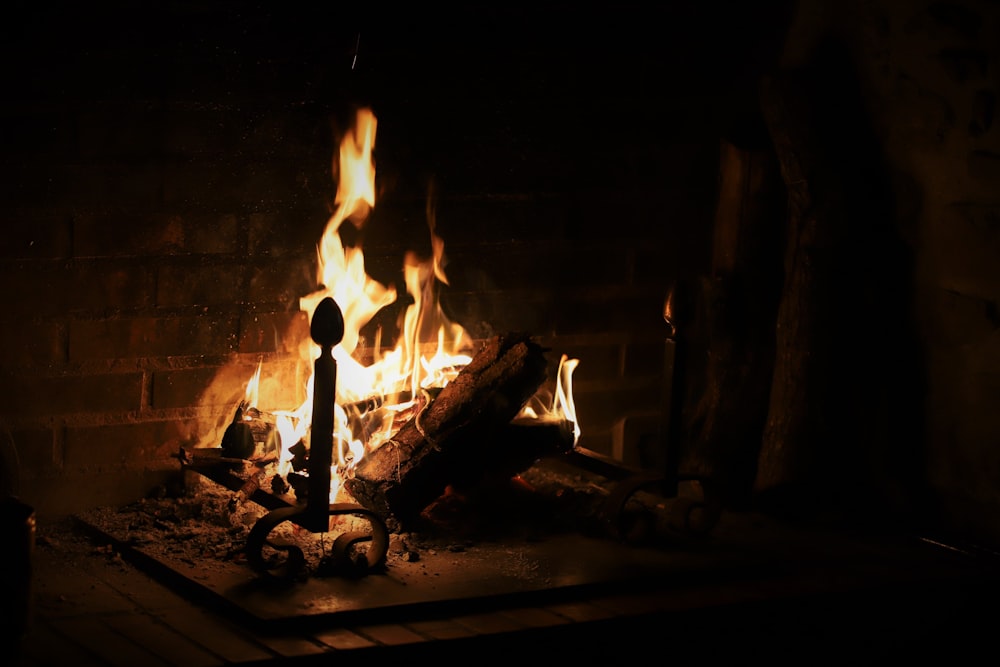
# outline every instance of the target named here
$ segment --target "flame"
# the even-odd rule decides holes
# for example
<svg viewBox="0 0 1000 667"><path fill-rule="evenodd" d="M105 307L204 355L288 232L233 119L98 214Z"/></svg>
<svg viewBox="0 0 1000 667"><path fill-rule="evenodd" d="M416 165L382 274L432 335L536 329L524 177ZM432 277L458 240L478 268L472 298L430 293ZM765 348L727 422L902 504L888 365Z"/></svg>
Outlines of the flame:
<svg viewBox="0 0 1000 667"><path fill-rule="evenodd" d="M243 401L240 406L258 406L260 403L259 399L261 374L263 363L262 358L258 363L256 370L246 387ZM244 414L244 419L248 420L251 418L249 414Z"/></svg>
<svg viewBox="0 0 1000 667"><path fill-rule="evenodd" d="M345 248L339 231L346 222L361 230L375 206L375 167L373 159L377 121L371 110L363 108L357 111L354 126L342 141L334 171L339 176L335 207L317 247L317 290L299 299L299 307L310 319L320 301L329 296L335 300L344 317L344 339L331 351L337 364L337 377L331 502L336 500L341 482L366 455L390 438L401 420L427 396L427 390L446 386L471 360L472 339L461 325L450 321L441 308L437 292L439 286L446 283L444 241L437 235L434 205L428 204L427 216L431 238L432 258L425 259L410 251L405 255L403 269L405 288L412 300L401 318L399 339L392 350L384 351L381 346L381 331L376 332L372 364L365 365L355 357L362 329L381 310L397 301L396 287L380 283L366 274L361 244ZM297 343L302 361L311 370L305 384L305 401L295 410L273 412L280 449L278 473L286 474L292 469L294 444L308 441L313 399L311 368L321 349L309 338ZM542 418L562 418L573 422L577 439L579 435L572 395L571 375L579 361L562 355L555 394L548 406L537 400L521 413ZM247 405L257 405L261 368L259 364L243 399Z"/></svg>
<svg viewBox="0 0 1000 667"><path fill-rule="evenodd" d="M516 418L544 421L550 421L554 420L563 421L571 425L574 433L573 439L574 445L578 442L581 432L577 418L573 395L572 376L580 361L562 354L557 372L555 392L551 397L547 397L541 392L535 395L521 410Z"/></svg>
<svg viewBox="0 0 1000 667"><path fill-rule="evenodd" d="M435 233L432 216L430 221L433 257L424 261L413 252L407 253L404 264L405 287L414 302L405 310L399 339L394 349L386 353L380 349L380 331L372 365L363 365L355 356L362 329L374 315L397 300L396 287L381 284L366 274L362 246L344 247L340 233L341 226L350 223L361 231L375 205L375 170L373 158L377 121L370 109L358 109L353 127L341 143L335 173L340 174L334 210L317 247L319 289L299 300L299 307L310 318L321 299L333 297L344 317L344 338L332 351L338 367L335 417L337 446L334 455L334 480L349 472L363 457L367 449L375 448L391 436L395 414L404 411L423 388L444 386L472 357L467 352L472 340L460 325L450 322L439 306L436 293L437 283L445 282L443 242ZM307 438L312 406L311 376L307 381L306 400L297 410L280 414L276 425L282 443L295 443ZM311 362L319 353L319 347L309 339L299 344L303 360ZM292 457L286 452L281 461L290 461Z"/></svg>

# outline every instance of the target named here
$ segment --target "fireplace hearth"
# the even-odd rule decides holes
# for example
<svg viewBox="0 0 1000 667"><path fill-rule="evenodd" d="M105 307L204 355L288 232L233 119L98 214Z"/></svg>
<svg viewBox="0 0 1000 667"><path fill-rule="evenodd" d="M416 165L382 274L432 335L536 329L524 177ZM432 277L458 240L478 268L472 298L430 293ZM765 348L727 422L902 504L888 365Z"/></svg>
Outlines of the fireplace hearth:
<svg viewBox="0 0 1000 667"><path fill-rule="evenodd" d="M77 556L104 597L73 596L76 614L43 579L32 647L55 644L99 663L143 663L164 635L108 608L129 609L114 567L153 573L148 588L184 591L176 607L244 648L275 631L326 658L346 625L348 644L389 649L379 626L397 628L409 649L475 624L469 616L525 611L508 636L526 637L538 616L591 637L569 608L603 607L618 636L655 646L660 634L631 632L630 622L682 628L711 644L713 619L753 647L775 634L830 638L809 621L828 605L867 639L886 617L900 620L888 634L914 648L941 626L938 645L974 645L983 618L943 619L945 610L990 598L1000 525L994 472L1000 468L997 225L999 160L995 71L1000 17L989 2L714 2L656 6L404 8L393 18L358 8L171 1L135 7L101 1L18 5L2 44L4 145L0 263L0 493L35 510L41 528L37 556L45 576L76 592L59 565ZM357 362L382 363L423 291L404 289L412 271L437 290L433 303L477 343L518 331L578 365L573 372L574 432L571 450L521 458L502 446L543 435L519 422L488 429L490 454L403 528L380 506L387 537L362 568L369 527L338 517L351 539L338 543L313 520L281 523L311 566L270 582L271 546L256 567L246 560L248 535L260 519L323 492L258 487L253 449L280 438L302 450L279 421L307 399L308 301L340 281L316 278L328 247L363 252L366 275L400 296L346 336ZM376 183L328 238L346 169L334 157L362 109L378 115ZM345 400L352 437L338 436L334 480L360 461L355 444L396 418L370 419L373 393ZM671 507L712 491L711 531L677 534ZM389 448L366 470L354 470L373 506L395 489ZM280 660L276 642L253 659L191 649L206 664ZM268 432L223 435L253 407ZM211 639L174 616L168 630L203 649ZM440 388L413 384L395 393L425 407ZM86 529L77 554L61 553L59 536ZM645 504L636 516L616 502L635 489ZM414 422L403 445L435 443ZM244 393L256 372L265 384L252 403Z"/></svg>
<svg viewBox="0 0 1000 667"><path fill-rule="evenodd" d="M482 505L455 510L456 501L449 501L447 526L392 535L385 562L378 568L352 572L324 569L322 560L329 555L338 527L319 537L301 529L280 537L302 549L314 568L295 579L263 577L247 561L245 550L249 527L267 515L254 510L233 515L225 508L231 493L204 490L187 500L159 499L121 508L104 508L79 515L84 525L127 557L165 582L238 615L251 627L282 627L353 624L360 620L416 618L422 613L571 599L587 591L620 592L661 585L670 579L704 576L706 570L721 576L726 569L749 566L753 558L711 550L700 540L679 541L673 550L627 544L596 533L576 531L565 516L561 527L550 503L518 501L513 495L506 508L511 514L505 526L497 524L498 507L488 516L474 518L469 513L482 511Z"/></svg>
<svg viewBox="0 0 1000 667"><path fill-rule="evenodd" d="M75 523L40 526L30 629L23 643L23 666L82 660L99 665L121 664L121 660L200 660L208 664L317 664L331 659L449 657L530 657L541 651L586 664L668 650L676 661L732 659L763 651L781 663L798 664L804 659L848 659L862 651L868 657L974 659L988 645L992 620L981 608L1000 590L995 556L960 545L868 532L789 525L761 515L725 513L711 538L650 546L629 545L597 535L539 533L495 538L396 536L385 572L358 578L316 577L290 584L263 579L235 558L233 526L212 525L211 504L226 517L230 492L201 488L198 499L166 498L85 513Z"/></svg>

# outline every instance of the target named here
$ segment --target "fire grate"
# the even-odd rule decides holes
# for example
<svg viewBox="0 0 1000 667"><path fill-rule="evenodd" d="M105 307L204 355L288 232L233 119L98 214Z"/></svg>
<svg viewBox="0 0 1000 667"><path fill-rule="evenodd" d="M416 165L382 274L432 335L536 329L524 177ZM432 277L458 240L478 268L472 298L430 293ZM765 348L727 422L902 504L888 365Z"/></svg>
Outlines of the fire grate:
<svg viewBox="0 0 1000 667"><path fill-rule="evenodd" d="M605 591L653 590L695 581L702 575L717 580L728 570L742 570L761 562L744 551L703 537L637 545L609 537L591 509L609 497L598 476L561 461L542 461L503 491L494 488L479 498L444 496L426 512L430 518L419 531L392 534L384 568L358 576L305 576L293 581L262 577L247 563L244 548L247 534L269 508L253 502L232 505L238 478L234 476L229 488L202 474L191 472L188 492L178 497L149 499L121 508L99 508L79 514L77 519L131 561L196 600L238 615L248 624L271 628L277 625L419 618L419 614L557 602ZM314 563L331 545L334 534L318 534L286 523L288 534Z"/></svg>

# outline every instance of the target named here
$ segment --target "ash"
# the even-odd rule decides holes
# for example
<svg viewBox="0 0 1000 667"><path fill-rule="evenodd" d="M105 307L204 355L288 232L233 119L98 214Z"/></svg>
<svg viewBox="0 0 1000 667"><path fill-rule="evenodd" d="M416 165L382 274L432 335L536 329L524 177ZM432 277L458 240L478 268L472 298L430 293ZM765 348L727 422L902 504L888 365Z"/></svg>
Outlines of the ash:
<svg viewBox="0 0 1000 667"><path fill-rule="evenodd" d="M422 554L463 553L477 544L504 541L539 541L558 533L593 533L598 527L595 511L608 491L584 474L568 474L537 466L513 478L471 489L449 489L421 513L418 524L391 534L386 566L391 567L396 562L419 562ZM178 490L156 489L151 496L125 506L97 508L80 513L77 517L87 526L115 540L120 546L138 550L156 559L179 562L204 569L250 568L244 551L250 530L269 510L251 501L234 502L235 493L196 473ZM348 515L333 517L330 533L313 533L289 521L278 524L268 536L269 541L279 540L300 549L306 558L307 573L321 577L334 540L343 531L371 532L365 519ZM267 550L264 557L280 561L281 555ZM364 541L354 549L366 549Z"/></svg>

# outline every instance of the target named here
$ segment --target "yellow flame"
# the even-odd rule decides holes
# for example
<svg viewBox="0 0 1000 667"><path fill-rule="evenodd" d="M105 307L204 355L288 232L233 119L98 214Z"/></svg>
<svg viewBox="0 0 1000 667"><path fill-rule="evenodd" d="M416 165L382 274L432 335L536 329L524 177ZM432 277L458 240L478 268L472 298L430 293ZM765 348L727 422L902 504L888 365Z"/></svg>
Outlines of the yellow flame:
<svg viewBox="0 0 1000 667"><path fill-rule="evenodd" d="M404 260L404 282L413 302L402 316L401 333L393 351L381 351L381 331L377 339L373 363L366 366L355 358L361 331L379 311L397 301L396 287L383 285L366 274L361 244L346 248L341 241L340 228L346 221L361 230L375 205L375 172L373 154L377 122L370 108L357 110L354 128L341 143L336 171L339 176L335 210L328 222L318 248L318 290L300 299L299 306L310 317L321 300L330 295L340 308L344 319L344 338L332 351L337 364L337 389L335 466L341 473L353 467L363 458L365 446L375 447L390 436L394 420L388 415L368 419L361 429L365 438L358 437L358 414L342 407L377 399L379 409L388 410L390 406L381 406L384 399L404 394L415 397L422 388L445 385L471 358L466 352L471 341L462 327L449 321L438 305L436 285L445 281L443 242L434 232L433 209L428 209L434 255L428 262L410 251ZM307 389L306 400L283 425L292 444L300 440L306 427L296 425L309 420L312 408L311 389ZM310 341L300 343L303 359L313 361L320 349Z"/></svg>
<svg viewBox="0 0 1000 667"><path fill-rule="evenodd" d="M573 395L572 378L575 370L579 363L579 359L570 359L567 355L563 354L560 361L557 377L556 391L552 407L552 413L561 416L572 423L574 428L574 445L579 439L581 431L577 417Z"/></svg>
<svg viewBox="0 0 1000 667"><path fill-rule="evenodd" d="M406 291L413 300L401 317L399 337L392 350L382 350L380 330L376 332L369 366L355 358L362 330L379 311L397 301L396 288L383 285L366 274L361 243L345 248L339 230L346 221L361 230L375 205L374 158L376 118L369 108L356 112L355 125L341 143L335 173L339 175L335 207L317 247L317 290L299 300L299 307L310 319L318 304L328 296L334 298L344 317L344 338L331 350L337 365L334 448L331 470L331 502L335 501L343 478L362 460L365 454L393 436L399 418L406 415L427 389L446 386L471 360L470 350L473 342L461 325L450 321L439 304L438 287L446 283L444 241L437 235L433 203L428 204L427 214L433 257L425 260L412 251L405 255L403 270ZM313 398L311 370L321 348L307 338L298 343L303 363L308 365L304 402L294 410L272 412L282 449L279 455L279 474L290 472L293 458L290 448L300 442L308 443ZM578 361L562 355L555 394L550 405L540 408L547 418L564 418L576 424L571 378ZM260 364L245 394L248 405L256 405L259 396ZM534 415L532 407L521 412Z"/></svg>
<svg viewBox="0 0 1000 667"><path fill-rule="evenodd" d="M263 358L258 363L256 370L246 387L242 405L247 407L258 406L259 402L261 372L263 363ZM250 419L249 415L244 414L244 419Z"/></svg>

